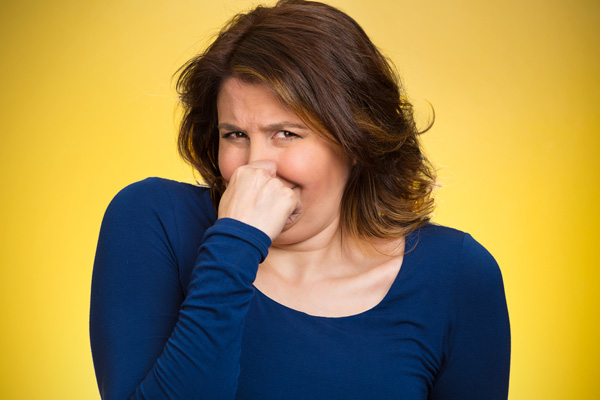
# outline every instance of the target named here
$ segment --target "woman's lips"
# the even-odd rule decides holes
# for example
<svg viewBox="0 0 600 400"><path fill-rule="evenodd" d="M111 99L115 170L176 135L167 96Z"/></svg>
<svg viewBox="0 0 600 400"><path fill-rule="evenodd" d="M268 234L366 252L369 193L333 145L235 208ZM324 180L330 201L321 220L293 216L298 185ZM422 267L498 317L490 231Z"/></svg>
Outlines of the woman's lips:
<svg viewBox="0 0 600 400"><path fill-rule="evenodd" d="M294 211L288 218L284 226L288 226L294 223L297 219L300 214L300 210L298 209Z"/></svg>
<svg viewBox="0 0 600 400"><path fill-rule="evenodd" d="M294 224L301 213L301 205L298 205L298 206L290 215L287 219L285 224L284 225L284 230ZM300 185L295 185L290 188L293 190L298 194L295 189L300 189Z"/></svg>
<svg viewBox="0 0 600 400"><path fill-rule="evenodd" d="M297 220L302 212L301 207L298 207L293 211L287 219L285 224L283 228L287 228L293 225Z"/></svg>

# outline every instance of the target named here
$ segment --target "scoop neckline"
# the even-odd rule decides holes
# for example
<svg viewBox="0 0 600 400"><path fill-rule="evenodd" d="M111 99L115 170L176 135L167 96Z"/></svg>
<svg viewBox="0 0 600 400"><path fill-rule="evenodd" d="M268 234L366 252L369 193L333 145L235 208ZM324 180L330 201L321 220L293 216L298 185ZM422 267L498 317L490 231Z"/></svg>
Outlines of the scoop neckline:
<svg viewBox="0 0 600 400"><path fill-rule="evenodd" d="M412 263L413 255L416 250L416 236L420 229L410 233L407 237L405 243L405 249L408 248L403 257L402 263L391 285L385 295L377 304L370 308L355 314L344 316L335 317L327 316L315 315L289 307L273 299L258 289L256 286L252 285L256 293L270 303L281 309L293 314L298 314L305 318L328 320L336 320L338 321L354 319L364 317L382 307L389 301L389 298L396 289L403 276L410 270Z"/></svg>

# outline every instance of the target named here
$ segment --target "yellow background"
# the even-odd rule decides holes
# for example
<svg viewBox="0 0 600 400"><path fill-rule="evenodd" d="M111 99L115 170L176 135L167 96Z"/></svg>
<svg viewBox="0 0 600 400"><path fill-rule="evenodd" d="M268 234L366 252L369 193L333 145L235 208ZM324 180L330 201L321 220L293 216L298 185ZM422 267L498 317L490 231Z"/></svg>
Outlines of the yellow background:
<svg viewBox="0 0 600 400"><path fill-rule="evenodd" d="M589 0L478 0L436 1L336 0L331 2L357 19L374 40L397 64L423 125L430 116L426 100L434 105L438 119L425 139L428 153L438 168L442 185L435 220L470 232L494 254L502 267L512 322L513 348L510 400L599 399L600 349L598 246L599 242L600 68L600 2ZM88 340L89 289L95 245L102 215L110 199L123 186L151 175L190 181L192 171L179 160L175 151L176 103L171 77L178 67L205 45L226 19L254 2L226 0L107 0L101 1L39 0L1 3L0 10L0 149L2 193L0 200L0 264L2 271L0 282L0 399L98 399Z"/></svg>

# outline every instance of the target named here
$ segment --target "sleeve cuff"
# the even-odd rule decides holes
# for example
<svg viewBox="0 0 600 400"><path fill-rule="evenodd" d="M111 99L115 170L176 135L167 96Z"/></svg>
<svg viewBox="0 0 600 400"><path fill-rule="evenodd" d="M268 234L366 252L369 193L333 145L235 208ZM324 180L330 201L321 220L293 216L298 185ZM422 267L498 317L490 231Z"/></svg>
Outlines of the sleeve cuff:
<svg viewBox="0 0 600 400"><path fill-rule="evenodd" d="M261 255L261 262L263 262L267 255L271 242L270 237L260 230L243 222L229 218L221 218L216 221L214 225L205 232L203 243L208 237L219 234L234 237L243 240L257 249Z"/></svg>

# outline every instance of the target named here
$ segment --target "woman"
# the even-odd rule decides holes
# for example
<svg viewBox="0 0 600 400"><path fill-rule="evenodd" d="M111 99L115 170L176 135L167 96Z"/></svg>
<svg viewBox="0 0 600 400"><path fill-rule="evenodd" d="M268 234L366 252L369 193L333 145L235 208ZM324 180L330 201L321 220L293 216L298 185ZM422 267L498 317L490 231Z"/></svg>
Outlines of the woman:
<svg viewBox="0 0 600 400"><path fill-rule="evenodd" d="M301 1L282 1L273 7L261 7L233 18L207 50L183 67L178 84L185 111L179 138L180 154L198 170L209 188L152 178L125 188L110 204L103 222L94 269L91 309L91 342L99 387L103 398L272 399L507 399L510 350L509 324L501 276L493 257L467 234L428 223L432 207L433 174L421 151L410 104L404 99L393 70L355 21L340 11L324 4Z"/></svg>

